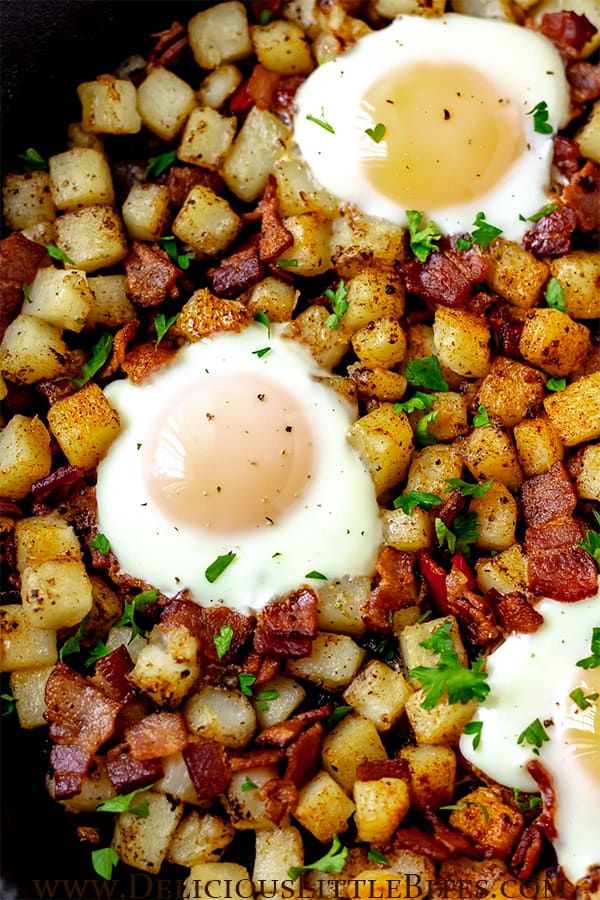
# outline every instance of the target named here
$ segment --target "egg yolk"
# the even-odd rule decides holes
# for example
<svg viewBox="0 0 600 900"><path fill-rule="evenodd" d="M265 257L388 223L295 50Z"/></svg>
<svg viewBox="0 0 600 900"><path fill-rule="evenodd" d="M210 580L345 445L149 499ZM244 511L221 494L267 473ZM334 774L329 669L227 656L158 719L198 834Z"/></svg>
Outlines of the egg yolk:
<svg viewBox="0 0 600 900"><path fill-rule="evenodd" d="M600 670L594 669L585 671L576 685L582 689L584 697L589 697L586 709L582 710L578 709L569 716L564 733L564 741L568 753L583 770L589 776L596 782L600 782Z"/></svg>
<svg viewBox="0 0 600 900"><path fill-rule="evenodd" d="M194 386L180 399L157 416L151 439L142 448L143 477L148 494L171 521L223 532L230 532L275 524L301 497L310 482L313 466L313 443L311 429L297 400L276 382L257 376L208 376Z"/></svg>
<svg viewBox="0 0 600 900"><path fill-rule="evenodd" d="M478 71L461 64L418 63L392 72L373 84L363 97L360 136L363 167L368 180L379 192L411 209L441 208L466 202L486 193L500 181L526 146L521 114L515 104L504 98L498 88ZM378 144L365 133L364 118L368 118L372 126L381 122L385 127L385 136Z"/></svg>

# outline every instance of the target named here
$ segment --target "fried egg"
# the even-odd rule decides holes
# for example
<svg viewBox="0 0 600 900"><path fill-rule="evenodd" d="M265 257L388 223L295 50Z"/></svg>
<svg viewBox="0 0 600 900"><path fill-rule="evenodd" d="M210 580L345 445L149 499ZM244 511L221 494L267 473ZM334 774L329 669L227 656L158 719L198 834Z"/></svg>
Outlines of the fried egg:
<svg viewBox="0 0 600 900"><path fill-rule="evenodd" d="M480 745L474 750L472 736L463 734L460 743L461 752L474 766L499 783L522 791L535 792L540 790L526 768L526 764L537 757L552 778L556 802L555 823L557 834L554 844L559 862L570 881L574 883L585 876L589 867L600 863L600 667L585 669L576 663L589 657L593 627L600 627L600 598L599 594L590 599L571 604L545 599L535 608L545 617L542 625L535 633L510 635L487 659L490 693L478 710L475 720L482 723ZM537 719L548 737L539 748L521 736ZM575 691L580 704L571 695Z"/></svg>
<svg viewBox="0 0 600 900"><path fill-rule="evenodd" d="M174 362L148 382L136 385L126 379L111 383L105 393L120 417L122 430L97 470L98 529L106 535L123 571L150 583L169 597L186 587L201 604L223 603L242 612L263 607L268 601L307 582L315 587L321 582L307 577L313 572L328 578L372 573L382 535L374 486L366 468L346 439L355 414L350 403L321 380L324 375L305 346L283 337L279 326L272 326L270 337L262 324L253 324L240 333L222 333L179 349ZM215 581L208 580L206 572L216 559L235 555Z"/></svg>
<svg viewBox="0 0 600 900"><path fill-rule="evenodd" d="M361 38L347 53L318 67L298 90L294 137L301 153L317 181L342 201L353 203L366 214L406 225L406 210L421 210L446 233L469 233L479 210L510 239L519 240L530 225L518 216L528 217L547 205L553 149L552 133L567 122L569 103L568 86L559 53L546 38L529 29L503 22L450 14L437 18L402 16L385 28ZM546 134L535 130L534 108L546 103L547 122L543 113Z"/></svg>

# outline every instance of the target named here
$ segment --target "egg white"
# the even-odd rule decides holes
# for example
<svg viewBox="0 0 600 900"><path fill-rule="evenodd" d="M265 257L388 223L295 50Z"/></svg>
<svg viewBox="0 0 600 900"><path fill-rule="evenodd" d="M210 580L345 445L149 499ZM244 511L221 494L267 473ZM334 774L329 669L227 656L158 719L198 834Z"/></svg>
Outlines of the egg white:
<svg viewBox="0 0 600 900"><path fill-rule="evenodd" d="M545 37L529 29L509 23L449 13L441 17L401 16L385 28L362 37L347 53L318 67L304 82L297 93L294 138L315 179L340 200L354 204L367 214L406 225L405 208L376 190L361 169L359 148L366 139L364 129L374 126L359 109L367 87L398 68L426 61L457 63L470 66L497 85L502 95L522 109L527 147L495 188L475 199L459 205L423 210L446 234L470 232L476 213L483 210L489 222L502 229L507 239L520 240L531 223L519 221L519 213L527 217L547 205L553 149L552 135L535 133L533 116L526 114L542 100L547 101L549 122L555 132L567 122L569 103L568 86L559 52ZM323 119L334 128L333 134L306 118L310 115Z"/></svg>

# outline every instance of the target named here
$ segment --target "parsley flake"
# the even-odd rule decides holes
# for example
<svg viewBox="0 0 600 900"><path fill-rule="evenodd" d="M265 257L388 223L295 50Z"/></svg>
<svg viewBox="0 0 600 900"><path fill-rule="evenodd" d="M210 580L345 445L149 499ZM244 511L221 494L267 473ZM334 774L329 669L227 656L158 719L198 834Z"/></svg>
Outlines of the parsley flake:
<svg viewBox="0 0 600 900"><path fill-rule="evenodd" d="M322 580L327 580L327 576L320 572L315 570L312 570L304 576L306 578Z"/></svg>
<svg viewBox="0 0 600 900"><path fill-rule="evenodd" d="M369 128L365 129L365 133L377 144L379 144L385 135L386 131L386 126L382 123L377 123L374 128Z"/></svg>
<svg viewBox="0 0 600 900"><path fill-rule="evenodd" d="M580 660L576 664L577 666L586 670L600 667L600 627L594 627L592 631L591 648L591 654L590 656Z"/></svg>
<svg viewBox="0 0 600 900"><path fill-rule="evenodd" d="M30 295L30 291L31 287L30 284L25 283L22 287L23 294L25 299L27 303L32 303L32 301Z"/></svg>
<svg viewBox="0 0 600 900"><path fill-rule="evenodd" d="M460 552L464 554L468 552L468 547L479 537L478 517L475 512L470 512L461 514L456 516L452 524L452 530L448 528L441 519L436 518L434 524L438 544L441 548L446 544L450 553Z"/></svg>
<svg viewBox="0 0 600 900"><path fill-rule="evenodd" d="M458 478L449 478L447 482L446 492L449 493L455 490L459 490L464 497L470 497L479 498L485 495L493 484L492 480L482 483L470 483Z"/></svg>
<svg viewBox="0 0 600 900"><path fill-rule="evenodd" d="M428 610L427 610L418 617L415 624L420 624L430 618L432 614L432 610L430 609Z"/></svg>
<svg viewBox="0 0 600 900"><path fill-rule="evenodd" d="M298 267L299 264L298 259L292 258L283 258L276 261L276 266L280 268L287 268Z"/></svg>
<svg viewBox="0 0 600 900"><path fill-rule="evenodd" d="M252 697L252 686L256 680L256 675L249 673L240 673L238 677L240 689L245 696Z"/></svg>
<svg viewBox="0 0 600 900"><path fill-rule="evenodd" d="M532 746L534 755L539 755L539 748L541 748L544 742L548 742L550 739L539 718L535 718L520 734L517 741L519 745L524 744L528 744Z"/></svg>
<svg viewBox="0 0 600 900"><path fill-rule="evenodd" d="M222 574L235 559L237 554L233 552L218 556L205 570L205 576L209 583L214 583L218 577Z"/></svg>
<svg viewBox="0 0 600 900"><path fill-rule="evenodd" d="M258 358L262 358L267 354L270 352L271 348L269 347L265 347L258 350L252 351L252 355L256 355Z"/></svg>
<svg viewBox="0 0 600 900"><path fill-rule="evenodd" d="M486 407L483 405L479 405L478 409L478 413L474 415L473 420L473 425L476 427L491 427L491 422Z"/></svg>
<svg viewBox="0 0 600 900"><path fill-rule="evenodd" d="M327 723L330 728L332 728L348 714L352 711L352 707L348 705L340 705L335 708L328 718Z"/></svg>
<svg viewBox="0 0 600 900"><path fill-rule="evenodd" d="M421 411L426 411L430 409L435 401L435 397L417 391L413 397L405 401L394 403L394 411L399 412L403 411L407 413L411 413L418 410Z"/></svg>
<svg viewBox="0 0 600 900"><path fill-rule="evenodd" d="M567 383L566 378L558 378L552 377L547 380L546 385L545 385L548 390L554 392L558 392L562 391L566 389Z"/></svg>
<svg viewBox="0 0 600 900"><path fill-rule="evenodd" d="M428 446L436 443L436 439L429 431L429 425L436 421L439 412L432 410L421 417L417 422L414 431L416 442L421 447Z"/></svg>
<svg viewBox="0 0 600 900"><path fill-rule="evenodd" d="M259 21L262 26L268 24L272 17L272 11L267 8L260 11Z"/></svg>
<svg viewBox="0 0 600 900"><path fill-rule="evenodd" d="M101 533L97 533L92 539L90 543L92 548L103 554L107 554L110 550L110 543L107 537Z"/></svg>
<svg viewBox="0 0 600 900"><path fill-rule="evenodd" d="M113 868L119 863L120 858L114 849L108 847L92 851L91 855L92 865L96 873L101 877L109 881L112 877Z"/></svg>
<svg viewBox="0 0 600 900"><path fill-rule="evenodd" d="M139 636L146 637L144 630L138 624L135 616L139 613L143 614L147 606L153 603L158 599L159 591L155 589L145 591L141 592L133 597L130 601L125 601L123 614L119 620L115 623L117 627L130 627L132 632L130 642L134 637Z"/></svg>
<svg viewBox="0 0 600 900"><path fill-rule="evenodd" d="M183 270L188 270L191 261L195 258L193 253L189 253L187 254L179 252L177 241L175 237L171 235L159 239L158 244L169 256L178 267Z"/></svg>
<svg viewBox="0 0 600 900"><path fill-rule="evenodd" d="M164 173L175 161L177 157L177 151L171 151L159 155L155 157L150 158L145 174L145 178L152 177L158 177Z"/></svg>
<svg viewBox="0 0 600 900"><path fill-rule="evenodd" d="M439 250L437 243L443 235L438 226L432 221L428 222L424 228L420 228L424 213L416 210L406 210L406 216L409 230L410 242L410 247L415 257L422 262L426 261L431 253Z"/></svg>
<svg viewBox="0 0 600 900"><path fill-rule="evenodd" d="M577 545L581 547L594 559L600 570L600 533L587 529L585 539ZM597 522L600 524L600 515L598 512L594 512L594 516ZM600 650L598 652L600 655Z"/></svg>
<svg viewBox="0 0 600 900"><path fill-rule="evenodd" d="M440 364L438 358L434 355L409 361L404 368L404 375L410 384L432 390L444 392L448 390L448 385L442 374Z"/></svg>
<svg viewBox="0 0 600 900"><path fill-rule="evenodd" d="M586 696L581 688L576 688L568 695L576 704L580 710L584 710L590 707L593 701L597 700L599 698L600 694L596 692L587 695Z"/></svg>
<svg viewBox="0 0 600 900"><path fill-rule="evenodd" d="M463 733L469 735L473 735L472 747L475 751L480 746L483 727L483 721L473 721L466 725Z"/></svg>
<svg viewBox="0 0 600 900"><path fill-rule="evenodd" d="M279 692L274 689L263 691L255 697L256 705L260 711L267 711L269 703L279 698Z"/></svg>
<svg viewBox="0 0 600 900"><path fill-rule="evenodd" d="M65 656L72 655L81 652L81 642L85 632L87 621L87 616L80 624L76 632L64 642L59 651L59 658L62 662Z"/></svg>
<svg viewBox="0 0 600 900"><path fill-rule="evenodd" d="M90 668L101 658L111 653L111 650L101 639L92 649L88 658L84 664L86 668Z"/></svg>
<svg viewBox="0 0 600 900"><path fill-rule="evenodd" d="M367 856L369 860L377 864L389 866L390 862L384 854L374 848L371 847L368 852Z"/></svg>
<svg viewBox="0 0 600 900"><path fill-rule="evenodd" d="M439 664L435 667L420 666L410 670L409 675L419 681L424 691L424 698L421 705L425 709L433 709L445 693L449 703L466 703L473 699L483 702L491 689L487 683L487 675L483 670L485 659L479 658L474 661L471 667L462 666L454 650L451 632L452 622L447 622L440 626L425 640L420 643L426 649L430 649L439 654Z"/></svg>
<svg viewBox="0 0 600 900"><path fill-rule="evenodd" d="M474 229L472 233L472 238L473 242L479 245L482 249L486 250L490 245L494 239L502 233L502 229L492 225L486 221L486 215L482 212L478 212L473 225Z"/></svg>
<svg viewBox="0 0 600 900"><path fill-rule="evenodd" d="M229 651L234 634L234 630L231 626L223 625L220 630L219 635L215 635L213 639L219 660Z"/></svg>
<svg viewBox="0 0 600 900"><path fill-rule="evenodd" d="M461 237L456 240L456 245L455 243L456 248L460 251L466 251L472 247L472 239L468 238Z"/></svg>
<svg viewBox="0 0 600 900"><path fill-rule="evenodd" d="M330 330L338 330L341 320L347 311L349 304L347 298L348 293L343 280L340 280L335 291L329 289L324 292L326 297L329 299L332 305L332 313L325 322Z"/></svg>
<svg viewBox="0 0 600 900"><path fill-rule="evenodd" d="M432 493L416 491L409 491L397 497L393 502L394 509L401 509L406 515L410 515L414 512L415 508L420 507L427 510L442 504L442 499L438 496Z"/></svg>
<svg viewBox="0 0 600 900"><path fill-rule="evenodd" d="M15 711L17 702L15 697L10 694L6 693L0 694L0 699L4 707L1 713L2 717L9 715Z"/></svg>
<svg viewBox="0 0 600 900"><path fill-rule="evenodd" d="M241 787L242 792L248 792L248 791L257 789L258 785L247 776Z"/></svg>
<svg viewBox="0 0 600 900"><path fill-rule="evenodd" d="M263 312L257 312L254 317L254 321L258 322L264 326L267 330L268 337L271 338L271 325L270 320L267 314Z"/></svg>
<svg viewBox="0 0 600 900"><path fill-rule="evenodd" d="M321 114L322 118L320 119L310 114L306 115L306 119L321 127L328 132L335 135L335 130L331 124L326 121L325 116L324 109L325 108L321 107Z"/></svg>
<svg viewBox="0 0 600 900"><path fill-rule="evenodd" d="M562 287L556 277L552 276L548 282L545 292L545 299L548 307L555 309L562 312L566 312L566 306L564 294Z"/></svg>
<svg viewBox="0 0 600 900"><path fill-rule="evenodd" d="M158 346L168 331L177 320L178 314L176 313L172 316L167 318L167 316L163 313L159 313L154 320L154 325L157 336L157 339L155 343L155 347L159 347Z"/></svg>
<svg viewBox="0 0 600 900"><path fill-rule="evenodd" d="M513 788L514 801L521 811L526 812L532 811L543 804L540 797L535 795L527 795L525 800L520 799L521 791L517 788Z"/></svg>
<svg viewBox="0 0 600 900"><path fill-rule="evenodd" d="M101 802L95 809L100 812L119 813L127 813L142 818L147 818L149 814L149 806L147 798L136 805L132 805L135 798L141 793L145 792L149 789L145 787L133 791L129 794L116 796L108 800Z"/></svg>
<svg viewBox="0 0 600 900"><path fill-rule="evenodd" d="M340 874L344 868L348 854L348 848L344 846L337 835L333 837L331 846L327 853L322 857L313 863L301 866L292 866L288 871L288 877L294 881L303 873L307 871L314 870L319 872Z"/></svg>
<svg viewBox="0 0 600 900"><path fill-rule="evenodd" d="M35 148L30 147L26 149L24 153L18 155L18 158L24 162L24 167L25 172L42 171L49 171L49 164Z"/></svg>
<svg viewBox="0 0 600 900"><path fill-rule="evenodd" d="M484 821L488 822L490 817L488 808L483 804L477 801L465 800L457 804L452 804L439 807L442 810L460 811L464 810L470 806L474 806L479 808L482 814Z"/></svg>
<svg viewBox="0 0 600 900"><path fill-rule="evenodd" d="M558 203L552 202L528 217L522 216L524 215L519 215L519 220L522 221L537 222L544 217L554 211L558 208Z"/></svg>
<svg viewBox="0 0 600 900"><path fill-rule="evenodd" d="M53 244L48 244L46 247L47 252L50 257L56 260L64 262L71 265L75 265L72 259L67 255L65 251Z"/></svg>
<svg viewBox="0 0 600 900"><path fill-rule="evenodd" d="M84 386L89 380L101 370L109 358L113 344L113 337L111 333L106 332L100 338L96 344L92 347L90 357L82 367L80 376L73 379L74 383L80 387Z"/></svg>
<svg viewBox="0 0 600 900"><path fill-rule="evenodd" d="M553 129L548 120L549 118L548 106L546 101L540 101L530 110L525 114L529 115L533 115L534 127L534 131L541 134L548 134L552 133Z"/></svg>

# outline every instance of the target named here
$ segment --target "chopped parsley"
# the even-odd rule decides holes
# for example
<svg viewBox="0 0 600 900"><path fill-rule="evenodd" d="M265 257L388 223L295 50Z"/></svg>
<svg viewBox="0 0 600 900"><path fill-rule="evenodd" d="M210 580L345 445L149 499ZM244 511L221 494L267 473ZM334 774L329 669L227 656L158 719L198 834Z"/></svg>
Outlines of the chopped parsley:
<svg viewBox="0 0 600 900"><path fill-rule="evenodd" d="M590 656L580 660L576 664L577 666L586 670L600 667L600 627L594 627L592 631L591 648L591 654Z"/></svg>
<svg viewBox="0 0 600 900"><path fill-rule="evenodd" d="M109 847L92 851L91 855L92 865L96 873L101 877L109 881L112 877L113 868L118 864L120 859L116 851Z"/></svg>
<svg viewBox="0 0 600 900"><path fill-rule="evenodd" d="M410 515L414 512L415 508L420 507L427 510L442 504L442 499L437 495L431 493L416 491L409 491L397 497L393 502L394 509L401 509L406 515Z"/></svg>
<svg viewBox="0 0 600 900"><path fill-rule="evenodd" d="M588 528L584 541L580 542L578 546L582 547L594 560L600 570L600 533L589 529ZM600 524L600 514L595 511L594 516L597 522ZM600 649L597 651L600 656Z"/></svg>
<svg viewBox="0 0 600 900"><path fill-rule="evenodd" d="M84 664L86 668L90 668L101 658L111 653L111 650L101 639L92 649L88 658Z"/></svg>
<svg viewBox="0 0 600 900"><path fill-rule="evenodd" d="M304 872L311 870L327 873L341 873L344 868L348 854L348 848L343 845L337 835L333 837L331 846L327 853L322 857L313 863L301 866L292 866L288 871L288 877L294 881Z"/></svg>
<svg viewBox="0 0 600 900"><path fill-rule="evenodd" d="M426 649L430 649L439 654L439 664L435 667L420 666L409 670L410 677L419 681L424 691L423 708L430 709L435 707L445 693L450 704L460 703L464 704L474 699L480 702L486 699L490 689L487 683L487 674L482 670L486 661L482 658L476 659L470 668L462 666L454 650L451 632L452 622L446 622L420 644Z"/></svg>
<svg viewBox="0 0 600 900"><path fill-rule="evenodd" d="M259 17L259 21L261 25L265 25L269 23L272 17L272 11L266 7L265 9L261 10Z"/></svg>
<svg viewBox="0 0 600 900"><path fill-rule="evenodd" d="M170 151L149 159L149 163L145 173L145 177L158 177L164 173L175 161L177 157L177 151Z"/></svg>
<svg viewBox="0 0 600 900"><path fill-rule="evenodd" d="M279 698L279 692L273 688L269 690L263 691L257 695L255 700L257 708L261 711L267 711L269 703Z"/></svg>
<svg viewBox="0 0 600 900"><path fill-rule="evenodd" d="M3 708L1 713L2 717L9 715L15 711L17 702L15 697L10 694L6 693L0 694L0 699L4 708Z"/></svg>
<svg viewBox="0 0 600 900"><path fill-rule="evenodd" d="M526 217L520 214L518 219L521 221L537 222L538 221L558 208L558 203L552 202L528 217Z"/></svg>
<svg viewBox="0 0 600 900"><path fill-rule="evenodd" d="M236 553L231 552L219 556L209 565L205 571L205 576L208 582L213 584L216 580L228 567L236 558Z"/></svg>
<svg viewBox="0 0 600 900"><path fill-rule="evenodd" d="M30 147L26 149L24 153L18 155L18 158L24 162L24 167L25 172L42 171L49 171L49 164L35 148Z"/></svg>
<svg viewBox="0 0 600 900"><path fill-rule="evenodd" d="M385 135L386 131L386 126L382 123L377 123L374 128L369 128L365 129L365 133L377 144L379 144Z"/></svg>
<svg viewBox="0 0 600 900"><path fill-rule="evenodd" d="M25 299L27 303L32 303L32 301L30 295L30 291L31 287L30 284L25 283L22 287L23 294Z"/></svg>
<svg viewBox="0 0 600 900"><path fill-rule="evenodd" d="M98 533L92 538L91 543L91 547L99 552L99 553L106 554L110 551L110 543L107 537L103 533Z"/></svg>
<svg viewBox="0 0 600 900"><path fill-rule="evenodd" d="M256 355L259 358L263 358L264 356L270 352L271 348L269 347L265 347L254 351L252 351L252 355Z"/></svg>
<svg viewBox="0 0 600 900"><path fill-rule="evenodd" d="M394 403L394 411L399 412L403 411L407 413L411 413L415 411L426 411L430 409L435 401L435 397L417 391L412 398L405 401Z"/></svg>
<svg viewBox="0 0 600 900"><path fill-rule="evenodd" d="M75 265L72 259L67 255L65 251L53 244L48 244L46 248L49 256L54 259L60 261L65 262L71 265Z"/></svg>
<svg viewBox="0 0 600 900"><path fill-rule="evenodd" d="M59 658L62 662L65 656L73 655L81 651L81 643L86 629L87 621L87 616L80 624L78 629L71 637L67 639L61 647L59 653Z"/></svg>
<svg viewBox="0 0 600 900"><path fill-rule="evenodd" d="M597 700L599 698L600 694L596 692L587 695L586 696L581 688L576 688L568 695L576 704L580 710L585 710L591 706L593 701Z"/></svg>
<svg viewBox="0 0 600 900"><path fill-rule="evenodd" d="M529 115L533 115L534 127L534 131L541 134L551 134L553 130L548 120L549 116L547 102L545 101L540 101L530 110L525 114Z"/></svg>
<svg viewBox="0 0 600 900"><path fill-rule="evenodd" d="M461 237L456 240L456 245L455 243L456 248L460 251L466 251L472 247L472 240L468 238Z"/></svg>
<svg viewBox="0 0 600 900"><path fill-rule="evenodd" d="M248 791L257 789L258 785L247 776L241 787L242 792L248 792Z"/></svg>
<svg viewBox="0 0 600 900"><path fill-rule="evenodd" d="M325 322L330 330L338 330L341 320L347 311L349 304L347 298L348 292L342 279L335 290L329 289L325 291L325 295L330 301L332 305L332 313Z"/></svg>
<svg viewBox="0 0 600 900"><path fill-rule="evenodd" d="M159 347L158 346L168 331L177 320L178 314L176 313L172 316L167 318L164 313L159 313L154 320L154 325L157 337L155 344L155 347Z"/></svg>
<svg viewBox="0 0 600 900"><path fill-rule="evenodd" d="M133 597L131 601L125 601L123 614L120 619L116 622L116 627L130 627L132 631L130 642L134 637L139 636L145 637L146 635L143 629L137 624L136 615L139 613L143 614L147 606L153 603L158 599L159 591L155 589L145 591L141 592Z"/></svg>
<svg viewBox="0 0 600 900"><path fill-rule="evenodd" d="M567 383L566 378L560 378L552 377L547 380L546 385L547 390L554 392L558 392L562 391L566 389Z"/></svg>
<svg viewBox="0 0 600 900"><path fill-rule="evenodd" d="M149 805L147 799L143 800L136 805L132 805L136 797L141 793L145 792L149 789L145 787L133 791L129 794L116 796L108 800L102 802L96 807L96 811L114 813L127 813L142 818L147 818L149 814Z"/></svg>
<svg viewBox="0 0 600 900"><path fill-rule="evenodd" d="M220 630L219 635L215 635L213 639L219 660L229 651L234 634L233 628L231 626L223 625Z"/></svg>
<svg viewBox="0 0 600 900"><path fill-rule="evenodd" d="M270 320L267 314L263 312L257 312L254 317L254 321L255 321L263 325L267 330L268 337L270 338L271 334L271 325Z"/></svg>
<svg viewBox="0 0 600 900"><path fill-rule="evenodd" d="M312 570L304 576L306 578L322 580L327 580L327 576L320 572L315 570Z"/></svg>
<svg viewBox="0 0 600 900"><path fill-rule="evenodd" d="M80 387L84 386L89 380L101 370L106 363L110 355L113 344L113 335L106 331L100 338L96 344L92 347L90 357L82 367L80 376L73 379L74 383Z"/></svg>
<svg viewBox="0 0 600 900"><path fill-rule="evenodd" d="M443 376L438 358L434 355L426 357L418 358L407 363L404 369L404 375L409 383L414 386L423 387L430 390L446 392L448 389L448 385Z"/></svg>
<svg viewBox="0 0 600 900"><path fill-rule="evenodd" d="M485 495L493 484L492 480L482 483L470 483L458 478L449 478L447 482L446 492L450 493L455 490L459 490L464 497L470 497L479 498Z"/></svg>
<svg viewBox="0 0 600 900"><path fill-rule="evenodd" d="M325 108L321 107L321 119L310 114L306 115L306 119L319 126L331 134L335 134L335 130L331 124L326 121L325 116L324 109Z"/></svg>
<svg viewBox="0 0 600 900"><path fill-rule="evenodd" d="M240 689L243 694L250 697L252 696L252 686L256 680L256 675L249 673L240 673L238 677Z"/></svg>
<svg viewBox="0 0 600 900"><path fill-rule="evenodd" d="M430 618L432 614L432 610L430 608L420 615L416 621L416 624L419 624L425 621Z"/></svg>
<svg viewBox="0 0 600 900"><path fill-rule="evenodd" d="M539 755L539 748L541 748L544 742L548 742L550 739L539 718L535 718L520 734L517 741L518 744L528 744L533 748L532 752L536 755Z"/></svg>
<svg viewBox="0 0 600 900"><path fill-rule="evenodd" d="M566 312L566 306L564 292L557 278L553 276L548 282L545 292L545 299L548 307L555 309L562 312Z"/></svg>
<svg viewBox="0 0 600 900"><path fill-rule="evenodd" d="M440 229L435 223L431 221L423 228L420 227L424 214L422 211L412 210L406 210L406 216L408 225L410 241L410 248L416 258L422 262L426 261L431 253L439 250L437 243L442 236Z"/></svg>
<svg viewBox="0 0 600 900"><path fill-rule="evenodd" d="M298 259L294 258L283 258L276 261L276 266L280 268L285 268L298 267L299 263L298 264Z"/></svg>
<svg viewBox="0 0 600 900"><path fill-rule="evenodd" d="M476 427L491 427L491 423L486 407L483 405L479 405L478 409L478 413L474 415L473 420L473 425Z"/></svg>
<svg viewBox="0 0 600 900"><path fill-rule="evenodd" d="M466 725L463 733L469 735L473 735L472 747L475 751L480 746L483 727L483 721L473 721Z"/></svg>
<svg viewBox="0 0 600 900"><path fill-rule="evenodd" d="M327 723L330 728L332 728L348 714L352 711L352 707L348 705L340 705L335 708L328 718Z"/></svg>
<svg viewBox="0 0 600 900"><path fill-rule="evenodd" d="M527 795L525 800L520 799L521 791L517 788L513 788L514 801L521 811L526 812L532 811L543 804L540 797L535 795Z"/></svg>
<svg viewBox="0 0 600 900"><path fill-rule="evenodd" d="M488 249L493 240L502 233L502 229L495 226L487 222L484 212L478 212L473 225L472 240L484 250Z"/></svg>
<svg viewBox="0 0 600 900"><path fill-rule="evenodd" d="M470 544L474 543L479 535L478 518L476 512L470 512L461 514L456 516L452 524L452 529L449 529L440 518L436 518L434 523L436 535L440 548L446 544L450 553L467 553Z"/></svg>
<svg viewBox="0 0 600 900"><path fill-rule="evenodd" d="M488 822L490 818L488 808L483 804L477 801L464 800L456 804L445 805L440 807L441 810L445 810L460 811L464 810L470 806L478 807L482 814L484 821Z"/></svg>
<svg viewBox="0 0 600 900"><path fill-rule="evenodd" d="M367 859L377 864L389 866L390 862L384 854L372 847L368 850Z"/></svg>
<svg viewBox="0 0 600 900"><path fill-rule="evenodd" d="M432 410L420 418L416 424L414 432L416 441L419 446L428 446L436 443L436 439L429 431L429 425L436 421L439 412Z"/></svg>
<svg viewBox="0 0 600 900"><path fill-rule="evenodd" d="M194 253L180 253L175 236L170 235L159 239L158 244L169 256L178 267L183 270L187 270L194 257Z"/></svg>

